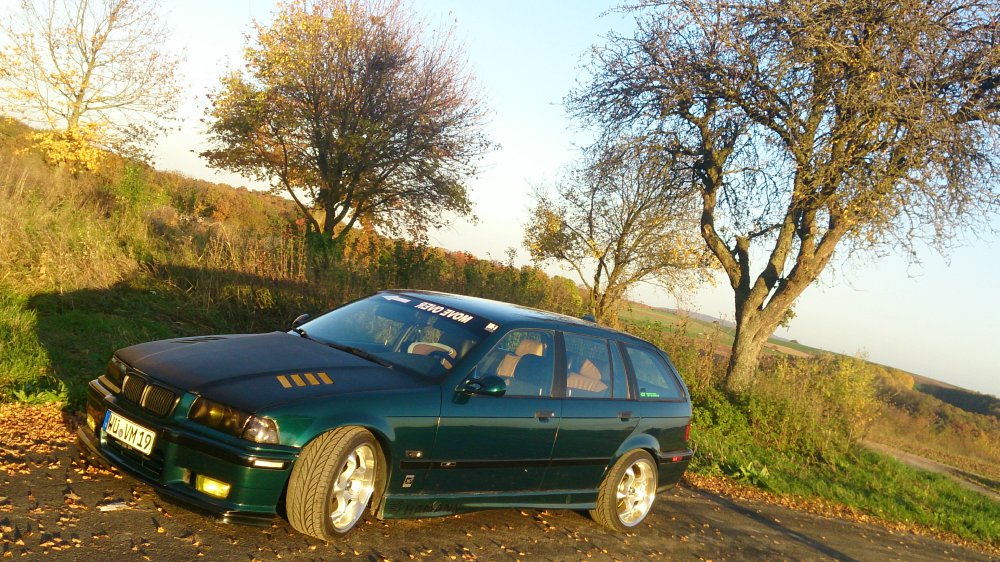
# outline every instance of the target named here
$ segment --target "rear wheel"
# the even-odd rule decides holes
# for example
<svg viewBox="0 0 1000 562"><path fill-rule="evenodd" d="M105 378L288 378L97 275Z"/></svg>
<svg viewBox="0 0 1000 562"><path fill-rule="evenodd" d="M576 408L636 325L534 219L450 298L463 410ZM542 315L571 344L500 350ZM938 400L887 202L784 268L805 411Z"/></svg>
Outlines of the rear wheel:
<svg viewBox="0 0 1000 562"><path fill-rule="evenodd" d="M625 531L640 524L650 512L655 499L657 484L657 469L653 458L644 450L633 450L621 457L607 474L600 487L596 507L590 511L591 517L600 524L617 531Z"/></svg>
<svg viewBox="0 0 1000 562"><path fill-rule="evenodd" d="M369 431L359 427L342 427L317 437L304 448L291 473L286 499L286 506L289 522L298 531L321 539L330 540L349 532L361 518L380 481L379 471L384 469L382 456L378 443Z"/></svg>

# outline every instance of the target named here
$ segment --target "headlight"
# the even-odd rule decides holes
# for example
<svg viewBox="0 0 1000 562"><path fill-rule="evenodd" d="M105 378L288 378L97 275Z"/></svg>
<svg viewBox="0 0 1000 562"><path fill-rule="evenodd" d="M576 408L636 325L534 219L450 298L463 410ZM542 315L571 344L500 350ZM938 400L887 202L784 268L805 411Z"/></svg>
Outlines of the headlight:
<svg viewBox="0 0 1000 562"><path fill-rule="evenodd" d="M106 368L106 379L115 386L112 390L120 391L123 383L123 380L127 370L127 365L117 357L113 355Z"/></svg>
<svg viewBox="0 0 1000 562"><path fill-rule="evenodd" d="M245 425L241 438L260 443L278 443L278 430L276 422L268 418L254 416L250 416Z"/></svg>
<svg viewBox="0 0 1000 562"><path fill-rule="evenodd" d="M277 422L268 418L253 415L231 407L198 396L194 401L187 417L193 421L223 432L251 441L259 443L279 443Z"/></svg>

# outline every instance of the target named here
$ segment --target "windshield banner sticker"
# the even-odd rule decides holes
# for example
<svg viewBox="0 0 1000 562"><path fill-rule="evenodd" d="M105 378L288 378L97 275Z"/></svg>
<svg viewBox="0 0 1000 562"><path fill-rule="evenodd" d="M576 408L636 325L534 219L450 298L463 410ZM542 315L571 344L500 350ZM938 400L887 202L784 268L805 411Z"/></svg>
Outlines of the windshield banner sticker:
<svg viewBox="0 0 1000 562"><path fill-rule="evenodd" d="M443 306L428 302L422 302L414 307L420 310L424 310L437 315L457 321L457 322L465 324L474 319L474 316L451 309Z"/></svg>
<svg viewBox="0 0 1000 562"><path fill-rule="evenodd" d="M382 295L386 300L403 303L407 303L415 309L464 325L490 333L492 333L499 329L499 325L461 310L455 309L429 301L415 300L408 299L394 295Z"/></svg>

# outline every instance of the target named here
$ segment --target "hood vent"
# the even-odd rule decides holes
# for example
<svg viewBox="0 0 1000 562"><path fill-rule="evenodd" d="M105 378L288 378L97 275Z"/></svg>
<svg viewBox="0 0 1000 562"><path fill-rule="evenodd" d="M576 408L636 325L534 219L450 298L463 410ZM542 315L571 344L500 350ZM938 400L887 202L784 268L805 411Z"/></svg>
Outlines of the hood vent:
<svg viewBox="0 0 1000 562"><path fill-rule="evenodd" d="M213 341L228 339L223 336L202 336L198 337L184 339L174 340L177 343L197 343Z"/></svg>

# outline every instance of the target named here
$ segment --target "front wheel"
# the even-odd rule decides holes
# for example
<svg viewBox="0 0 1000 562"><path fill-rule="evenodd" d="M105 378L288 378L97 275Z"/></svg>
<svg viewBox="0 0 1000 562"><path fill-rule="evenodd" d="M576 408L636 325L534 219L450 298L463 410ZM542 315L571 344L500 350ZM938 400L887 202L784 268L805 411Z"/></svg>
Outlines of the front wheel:
<svg viewBox="0 0 1000 562"><path fill-rule="evenodd" d="M360 427L342 427L326 433L316 438L304 448L291 473L287 491L286 506L289 522L297 531L325 540L332 540L350 531L361 518L379 482L378 471L384 469L379 445L370 432Z"/></svg>
<svg viewBox="0 0 1000 562"><path fill-rule="evenodd" d="M602 482L599 490L596 508L589 511L592 518L600 524L617 531L625 531L640 524L650 512L655 499L657 486L657 469L653 458L644 450L633 450L623 456L615 463Z"/></svg>

